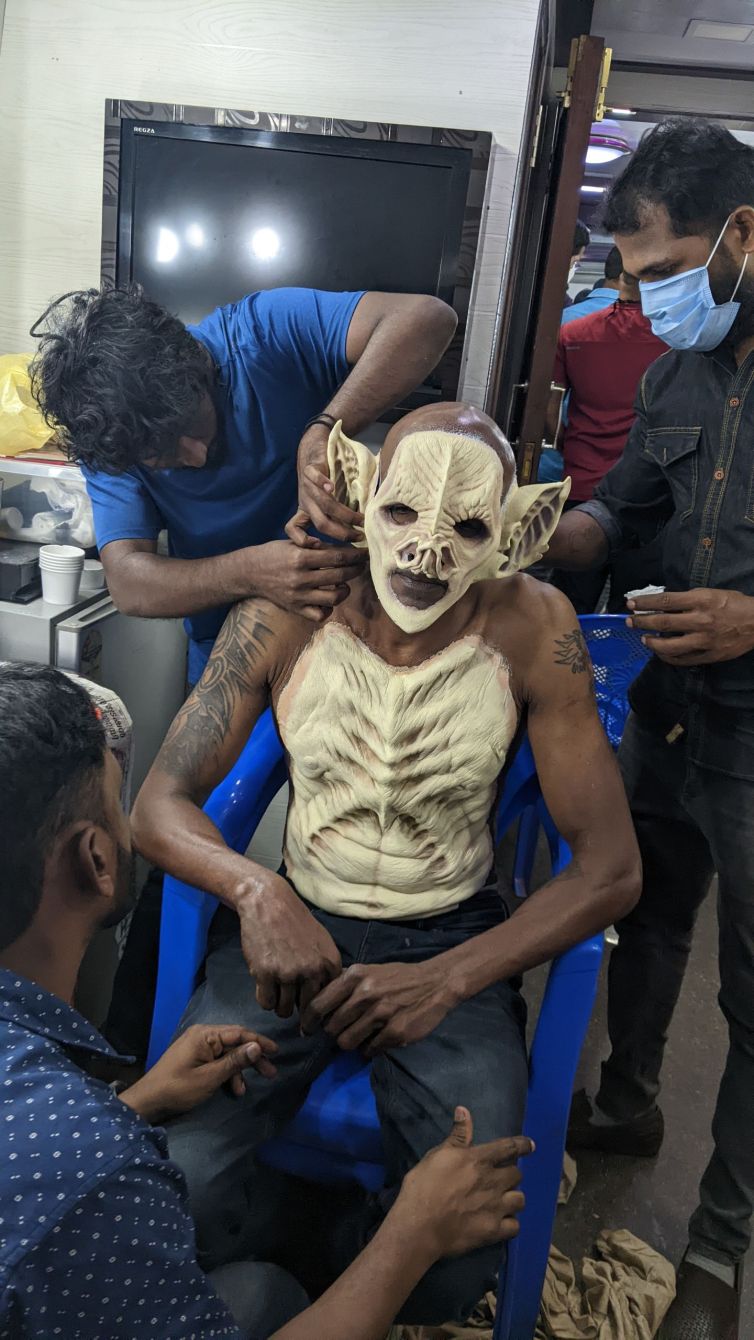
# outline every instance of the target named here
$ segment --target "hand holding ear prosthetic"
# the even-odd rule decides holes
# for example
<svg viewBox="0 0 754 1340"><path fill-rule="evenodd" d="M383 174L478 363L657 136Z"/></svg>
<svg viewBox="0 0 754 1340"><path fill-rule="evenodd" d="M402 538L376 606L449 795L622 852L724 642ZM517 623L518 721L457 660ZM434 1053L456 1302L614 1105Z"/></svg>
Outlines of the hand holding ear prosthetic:
<svg viewBox="0 0 754 1340"><path fill-rule="evenodd" d="M329 436L327 463L337 500L364 514L365 545L369 548L371 574L379 600L393 622L407 632L423 631L458 600L474 581L507 576L535 563L544 556L570 490L570 479L557 483L519 487L514 477L506 491L503 464L495 450L486 442L472 436L437 430L416 431L401 439L385 473L381 475L380 462L363 444L345 437L338 422ZM418 608L401 599L400 575L408 575L437 587L437 598L426 608Z"/></svg>

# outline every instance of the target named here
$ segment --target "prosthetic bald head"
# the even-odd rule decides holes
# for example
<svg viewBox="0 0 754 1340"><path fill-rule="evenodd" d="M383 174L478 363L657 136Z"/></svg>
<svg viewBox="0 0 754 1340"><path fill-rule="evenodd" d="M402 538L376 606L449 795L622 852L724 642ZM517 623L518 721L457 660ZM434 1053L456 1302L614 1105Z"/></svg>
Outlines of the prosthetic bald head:
<svg viewBox="0 0 754 1340"><path fill-rule="evenodd" d="M362 446L344 437L337 424L328 443L328 461L338 497L363 511L371 575L380 604L395 624L406 632L420 632L431 625L463 596L473 582L511 572L542 555L566 497L570 483L517 489L514 458L506 438L491 418L463 403L445 403L410 413L390 430L377 463ZM543 528L543 511L547 513L546 535Z"/></svg>

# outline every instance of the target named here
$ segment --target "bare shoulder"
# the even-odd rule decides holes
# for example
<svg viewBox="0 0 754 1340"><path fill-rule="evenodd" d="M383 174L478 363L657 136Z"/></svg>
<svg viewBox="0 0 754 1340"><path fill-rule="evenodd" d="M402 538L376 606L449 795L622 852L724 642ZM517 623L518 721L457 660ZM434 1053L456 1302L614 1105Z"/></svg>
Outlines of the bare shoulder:
<svg viewBox="0 0 754 1340"><path fill-rule="evenodd" d="M217 660L239 655L247 657L251 665L264 665L270 678L275 677L279 668L287 664L291 657L295 657L300 649L312 634L314 627L309 621L279 608L266 599L252 598L238 603L232 608L216 641L212 659Z"/></svg>
<svg viewBox="0 0 754 1340"><path fill-rule="evenodd" d="M591 661L577 616L569 600L556 588L524 574L516 574L508 578L499 579L484 584L483 598L486 636L509 660L523 697L530 699L560 689L567 697L582 692L581 680L591 690Z"/></svg>

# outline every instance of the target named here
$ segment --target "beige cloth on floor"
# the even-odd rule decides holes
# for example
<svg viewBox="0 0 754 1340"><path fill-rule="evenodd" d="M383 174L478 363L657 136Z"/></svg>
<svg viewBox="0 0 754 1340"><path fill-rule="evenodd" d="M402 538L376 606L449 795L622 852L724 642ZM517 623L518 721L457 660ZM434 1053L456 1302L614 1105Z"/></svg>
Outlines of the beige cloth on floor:
<svg viewBox="0 0 754 1340"><path fill-rule="evenodd" d="M574 1264L555 1248L551 1247L535 1340L652 1340L675 1294L675 1275L672 1265L661 1255L626 1230L605 1231L597 1237L595 1257L585 1258L582 1263L582 1283L578 1284ZM496 1297L490 1292L464 1326L448 1325L441 1327L393 1327L387 1340L491 1340Z"/></svg>

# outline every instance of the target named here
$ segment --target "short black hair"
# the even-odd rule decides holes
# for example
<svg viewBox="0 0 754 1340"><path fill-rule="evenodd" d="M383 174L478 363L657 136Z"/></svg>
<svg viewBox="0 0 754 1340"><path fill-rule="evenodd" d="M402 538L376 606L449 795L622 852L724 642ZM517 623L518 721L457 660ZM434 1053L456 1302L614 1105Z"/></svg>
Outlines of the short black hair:
<svg viewBox="0 0 754 1340"><path fill-rule="evenodd" d="M619 279L623 269L623 264L621 254L617 247L613 246L606 257L604 270L605 278L612 281Z"/></svg>
<svg viewBox="0 0 754 1340"><path fill-rule="evenodd" d="M81 818L104 823L103 780L107 738L96 708L84 688L50 666L22 663L0 663L0 848L3 852L0 873L0 950L11 944L32 924L42 893L45 863L54 840L67 825Z"/></svg>
<svg viewBox="0 0 754 1340"><path fill-rule="evenodd" d="M146 296L139 285L122 288L102 288L71 292L56 300L32 327L31 335L39 339L39 349L31 365L32 390L49 424L56 429L71 459L97 471L118 475L140 464L145 459L168 456L175 450L179 437L189 429L204 396L212 389L213 365L207 350L190 334L182 322Z"/></svg>
<svg viewBox="0 0 754 1340"><path fill-rule="evenodd" d="M696 234L710 236L717 234L736 207L745 204L754 205L754 148L740 141L722 125L696 118L678 118L666 119L644 135L626 168L613 185L608 196L604 216L604 227L612 234L633 234L642 227L648 207L665 205L674 235L681 237Z"/></svg>
<svg viewBox="0 0 754 1340"><path fill-rule="evenodd" d="M577 220L575 230L572 254L574 255L589 245L590 241L590 232L588 227L581 220Z"/></svg>

